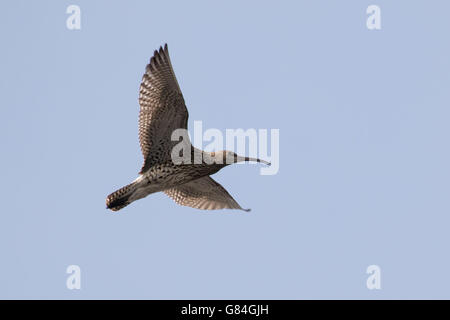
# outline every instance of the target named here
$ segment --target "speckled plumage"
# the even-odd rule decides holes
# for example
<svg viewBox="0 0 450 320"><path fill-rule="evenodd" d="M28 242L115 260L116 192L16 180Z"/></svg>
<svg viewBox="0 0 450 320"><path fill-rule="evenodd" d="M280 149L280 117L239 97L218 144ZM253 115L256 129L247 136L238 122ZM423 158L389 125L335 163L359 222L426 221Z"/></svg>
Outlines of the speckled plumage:
<svg viewBox="0 0 450 320"><path fill-rule="evenodd" d="M203 162L199 164L174 164L171 158L172 149L179 142L171 140L172 132L176 129L187 129L188 113L182 94L174 73L166 44L164 48L160 47L159 51L155 51L153 56L147 66L141 82L139 96L140 111L139 116L139 135L140 145L144 160L139 177L132 183L114 192L107 197L106 202L107 208L117 212L132 202L145 197L151 193L163 191L178 204L195 208L208 210L221 209L243 209L220 184L213 180L209 175L214 174L226 165L216 163L210 164ZM208 157L212 154L191 147L191 155L193 160L197 154ZM259 159L249 159L259 161Z"/></svg>
<svg viewBox="0 0 450 320"><path fill-rule="evenodd" d="M180 128L187 129L188 113L181 91L172 68L168 51L167 44L165 47L155 52L146 68L140 87L139 100L140 107L139 120L139 136L140 144L144 159L144 163L140 173L144 173L152 166L156 164L165 162L170 160L170 153L176 142L171 141L171 135L174 130Z"/></svg>

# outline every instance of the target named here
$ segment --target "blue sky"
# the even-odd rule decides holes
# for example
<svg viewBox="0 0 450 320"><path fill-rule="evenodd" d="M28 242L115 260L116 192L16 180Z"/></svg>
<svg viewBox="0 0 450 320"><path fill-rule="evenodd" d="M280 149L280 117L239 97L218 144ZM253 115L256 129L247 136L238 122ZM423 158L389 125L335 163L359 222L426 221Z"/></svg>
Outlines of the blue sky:
<svg viewBox="0 0 450 320"><path fill-rule="evenodd" d="M449 1L320 1L247 1L243 2L179 1L2 1L0 13L1 56L0 163L2 204L0 230L0 298L33 298L88 299L99 298L198 299L403 298L449 298L449 227L450 157L449 147L450 84ZM276 176L259 175L259 165L229 166L214 176L250 213L231 211L206 212L179 206L163 194L154 194L133 204L116 214L105 209L105 196L136 178L142 162L138 141L138 88L145 66L154 50L166 42L190 114L189 125L200 119L206 128L280 129L280 168ZM66 8L73 3L81 7L81 30L66 29ZM366 8L373 3L381 8L381 30L366 29ZM81 269L81 290L66 289L66 267L77 264ZM366 267L376 264L381 269L381 290L366 289Z"/></svg>

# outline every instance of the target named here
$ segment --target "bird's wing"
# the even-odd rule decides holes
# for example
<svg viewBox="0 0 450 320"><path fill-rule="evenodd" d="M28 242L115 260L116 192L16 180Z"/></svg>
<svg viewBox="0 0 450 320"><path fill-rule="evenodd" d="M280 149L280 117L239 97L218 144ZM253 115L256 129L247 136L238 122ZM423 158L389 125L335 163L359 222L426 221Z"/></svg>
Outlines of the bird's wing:
<svg viewBox="0 0 450 320"><path fill-rule="evenodd" d="M148 64L140 86L139 102L140 106L139 123L139 136L140 144L144 159L144 163L140 173L147 171L153 165L170 160L170 156L173 146L179 142L171 140L172 131L179 128L187 129L188 113L183 97L170 61L167 43L164 48L160 47L159 51L155 51L153 56Z"/></svg>
<svg viewBox="0 0 450 320"><path fill-rule="evenodd" d="M177 204L194 208L206 210L227 209L240 209L245 211L249 211L249 209L243 209L222 186L209 176L206 176L164 191L167 195L173 199Z"/></svg>

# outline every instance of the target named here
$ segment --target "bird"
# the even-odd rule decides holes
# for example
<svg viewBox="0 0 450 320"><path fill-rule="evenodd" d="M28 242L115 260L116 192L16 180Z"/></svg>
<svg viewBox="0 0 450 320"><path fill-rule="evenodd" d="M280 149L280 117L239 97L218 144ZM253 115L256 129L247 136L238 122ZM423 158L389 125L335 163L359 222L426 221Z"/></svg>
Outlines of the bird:
<svg viewBox="0 0 450 320"><path fill-rule="evenodd" d="M201 161L180 163L173 160L171 154L173 149L178 142L171 139L172 133L177 129L187 129L188 111L169 56L167 44L155 51L146 67L140 86L139 95L139 141L144 160L142 167L137 178L131 183L108 195L106 199L106 208L117 212L135 201L156 192L163 192L180 205L204 210L235 209L250 211L250 209L243 209L225 189L210 176L223 168L233 163L248 161L254 161L270 165L270 163L261 159L239 156L231 151L206 152L194 147L186 137L188 149L185 155L190 155L192 160L200 156Z"/></svg>

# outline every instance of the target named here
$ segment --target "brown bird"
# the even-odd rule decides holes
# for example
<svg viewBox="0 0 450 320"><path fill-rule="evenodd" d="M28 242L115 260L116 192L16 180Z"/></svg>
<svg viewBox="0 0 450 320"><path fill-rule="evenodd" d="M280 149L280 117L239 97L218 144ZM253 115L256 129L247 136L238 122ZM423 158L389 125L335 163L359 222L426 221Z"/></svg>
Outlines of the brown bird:
<svg viewBox="0 0 450 320"><path fill-rule="evenodd" d="M139 102L140 106L139 123L139 140L144 159L144 163L137 179L130 184L110 194L106 199L106 207L116 212L132 202L145 197L150 194L162 191L174 200L178 204L195 208L207 210L224 209L238 209L249 211L249 209L243 209L221 185L214 180L210 176L229 164L244 161L253 161L260 162L270 165L270 163L259 159L239 156L230 151L211 152L205 152L194 147L187 141L191 159L202 159L197 163L178 163L172 160L172 151L179 142L171 139L172 133L177 129L187 129L188 113L182 94L174 73L169 56L167 44L155 52L146 68L140 87Z"/></svg>

